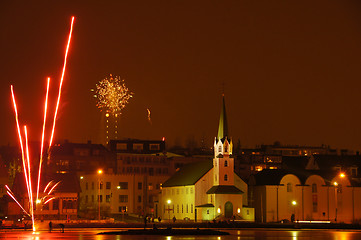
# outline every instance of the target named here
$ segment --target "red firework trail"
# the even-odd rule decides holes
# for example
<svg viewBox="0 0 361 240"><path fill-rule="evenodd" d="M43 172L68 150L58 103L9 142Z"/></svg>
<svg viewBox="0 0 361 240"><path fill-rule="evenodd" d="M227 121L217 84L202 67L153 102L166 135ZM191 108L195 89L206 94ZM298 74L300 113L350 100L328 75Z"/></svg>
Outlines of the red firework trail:
<svg viewBox="0 0 361 240"><path fill-rule="evenodd" d="M64 63L63 67L62 74L59 87L58 98L55 111L53 122L53 124L50 141L49 142L49 149L52 145L56 122L57 114L59 106L61 95L62 86L66 68L67 58L69 48L71 40L72 33L74 20L74 17L72 17L71 24L70 32L69 34L68 41L65 54Z"/></svg>
<svg viewBox="0 0 361 240"><path fill-rule="evenodd" d="M28 168L28 175L29 181L28 179L30 192L29 198L30 208L30 213L32 218L33 228L34 233L35 231L35 226L34 221L35 223L34 214L34 205L32 187L31 175L30 162L30 157L28 143L28 139L27 128L28 127L24 126L25 137L26 147L26 156Z"/></svg>
<svg viewBox="0 0 361 240"><path fill-rule="evenodd" d="M20 127L17 106L14 93L13 87L11 84L11 90L13 106L14 108L17 131L21 149L22 158L24 173L28 195L29 201L29 213L25 210L23 206L17 201L14 195L8 187L6 186L8 190L7 192L10 197L14 200L25 213L32 217L33 233L36 229L35 225L34 210L34 201L32 184L31 173L31 169L29 149L27 128L28 127L24 126L24 137L22 134ZM66 49L64 62L62 74L59 87L59 91L58 96L54 117L52 130L49 145L49 150L52 144L54 135L57 114L60 102L62 85L63 83L66 67L67 58L70 45L74 21L74 17L72 17L71 22L71 26ZM40 160L38 174L37 193L36 200L38 200L39 194L40 179L44 148L45 132L47 113L48 103L48 99L50 84L50 78L48 78L47 89L44 106L44 117L43 124L41 145L40 154ZM60 182L58 182L51 188L48 194L41 199L43 200L51 194L51 193ZM44 205L55 198L53 197L45 201ZM25 138L25 149L24 146L23 138ZM47 186L44 192L50 185L51 181Z"/></svg>
<svg viewBox="0 0 361 240"><path fill-rule="evenodd" d="M40 198L39 197L39 191L40 185L41 173L43 157L43 151L45 134L45 130L47 113L48 99L50 82L50 78L48 76L47 83L47 88L45 100L44 109L44 116L42 134L41 146L40 155L39 170L38 174L37 191L36 199Z"/></svg>

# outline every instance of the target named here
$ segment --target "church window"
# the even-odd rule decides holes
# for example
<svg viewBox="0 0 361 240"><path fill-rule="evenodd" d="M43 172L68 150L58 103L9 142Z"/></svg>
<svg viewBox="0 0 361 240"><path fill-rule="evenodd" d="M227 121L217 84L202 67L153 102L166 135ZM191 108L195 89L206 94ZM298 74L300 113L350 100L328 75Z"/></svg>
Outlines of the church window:
<svg viewBox="0 0 361 240"><path fill-rule="evenodd" d="M188 213L188 204L186 204L186 213Z"/></svg>
<svg viewBox="0 0 361 240"><path fill-rule="evenodd" d="M189 192L188 188L186 188L186 194L190 193Z"/></svg>
<svg viewBox="0 0 361 240"><path fill-rule="evenodd" d="M193 194L193 188L190 188L190 194Z"/></svg>
<svg viewBox="0 0 361 240"><path fill-rule="evenodd" d="M292 192L293 191L292 188L292 184L291 183L287 183L287 192Z"/></svg>
<svg viewBox="0 0 361 240"><path fill-rule="evenodd" d="M224 167L228 167L228 162L229 161L225 160L224 165Z"/></svg>
<svg viewBox="0 0 361 240"><path fill-rule="evenodd" d="M312 184L312 193L317 193L317 186L314 182L314 184Z"/></svg>
<svg viewBox="0 0 361 240"><path fill-rule="evenodd" d="M179 213L179 205L177 203L177 213Z"/></svg>
<svg viewBox="0 0 361 240"><path fill-rule="evenodd" d="M219 150L217 151L222 152L222 146L219 146Z"/></svg>
<svg viewBox="0 0 361 240"><path fill-rule="evenodd" d="M215 181L217 181L217 175L215 175Z"/></svg>
<svg viewBox="0 0 361 240"><path fill-rule="evenodd" d="M190 211L191 209L191 213L193 213L193 204L191 204Z"/></svg>
<svg viewBox="0 0 361 240"><path fill-rule="evenodd" d="M228 181L228 175L226 173L224 176L224 181Z"/></svg>
<svg viewBox="0 0 361 240"><path fill-rule="evenodd" d="M183 213L184 207L183 209L183 205L182 203L181 213Z"/></svg>
<svg viewBox="0 0 361 240"><path fill-rule="evenodd" d="M225 152L228 152L228 146L226 144L225 148Z"/></svg>
<svg viewBox="0 0 361 240"><path fill-rule="evenodd" d="M317 210L318 206L317 196L315 193L312 197L312 202L313 212L317 212L318 208Z"/></svg>

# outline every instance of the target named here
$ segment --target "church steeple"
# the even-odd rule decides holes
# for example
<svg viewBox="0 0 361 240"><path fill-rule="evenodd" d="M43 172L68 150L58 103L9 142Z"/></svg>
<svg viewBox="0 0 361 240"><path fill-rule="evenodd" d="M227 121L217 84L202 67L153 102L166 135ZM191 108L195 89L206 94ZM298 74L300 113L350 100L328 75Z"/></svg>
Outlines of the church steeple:
<svg viewBox="0 0 361 240"><path fill-rule="evenodd" d="M226 138L224 137L228 137L228 126L226 113L225 100L224 94L222 94L222 101L223 105L221 111L219 123L217 139L222 141Z"/></svg>
<svg viewBox="0 0 361 240"><path fill-rule="evenodd" d="M214 170L213 169L214 178L213 176L214 181L214 185L234 185L234 160L232 156L232 152L233 146L232 140L228 134L228 127L226 111L224 93L222 96L222 107L220 115L218 131L217 137L215 137L214 148L214 155L213 164Z"/></svg>

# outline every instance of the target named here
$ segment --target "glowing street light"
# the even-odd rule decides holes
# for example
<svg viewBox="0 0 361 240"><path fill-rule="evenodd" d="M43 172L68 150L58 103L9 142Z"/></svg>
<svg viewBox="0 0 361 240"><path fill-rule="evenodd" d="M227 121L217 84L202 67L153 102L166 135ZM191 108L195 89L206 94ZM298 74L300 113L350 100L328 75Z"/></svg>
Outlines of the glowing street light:
<svg viewBox="0 0 361 240"><path fill-rule="evenodd" d="M344 173L340 173L339 177L340 176L342 178L344 178L346 175Z"/></svg>
<svg viewBox="0 0 361 240"><path fill-rule="evenodd" d="M336 181L332 184L334 184L335 190L335 222L337 222L337 217L338 207L338 203L337 196L338 198L337 194L338 188L338 183ZM341 175L343 175L343 178L345 176L342 172L340 175L340 177L342 177Z"/></svg>
<svg viewBox="0 0 361 240"><path fill-rule="evenodd" d="M98 178L98 220L100 220L100 184L101 186L100 176L103 172L100 168L97 172L99 177Z"/></svg>
<svg viewBox="0 0 361 240"><path fill-rule="evenodd" d="M169 215L169 223L171 221L170 216L170 212L172 209L171 210L170 205L172 201L169 199L167 200L168 208L166 210L168 211Z"/></svg>
<svg viewBox="0 0 361 240"><path fill-rule="evenodd" d="M292 201L292 205L294 206L298 204L297 203L296 201Z"/></svg>

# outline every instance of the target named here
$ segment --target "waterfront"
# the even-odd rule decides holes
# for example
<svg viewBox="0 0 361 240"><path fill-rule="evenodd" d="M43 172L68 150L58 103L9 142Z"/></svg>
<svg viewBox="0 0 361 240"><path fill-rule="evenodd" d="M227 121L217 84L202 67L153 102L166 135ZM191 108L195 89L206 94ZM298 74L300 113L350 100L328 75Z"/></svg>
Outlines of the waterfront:
<svg viewBox="0 0 361 240"><path fill-rule="evenodd" d="M326 230L322 229L318 230L308 230L274 229L249 229L223 230L230 233L230 235L224 236L143 236L111 235L96 235L100 232L119 231L119 229L66 229L65 233L61 233L58 231L49 232L45 231L34 233L30 231L12 230L0 231L0 239L27 239L31 240L60 239L95 240L124 240L131 239L140 240L144 239L151 240L225 240L234 240L238 239L251 240L271 239L294 240L316 239L321 240L325 239L338 240L352 240L361 239L361 231L355 230Z"/></svg>

